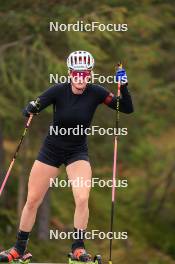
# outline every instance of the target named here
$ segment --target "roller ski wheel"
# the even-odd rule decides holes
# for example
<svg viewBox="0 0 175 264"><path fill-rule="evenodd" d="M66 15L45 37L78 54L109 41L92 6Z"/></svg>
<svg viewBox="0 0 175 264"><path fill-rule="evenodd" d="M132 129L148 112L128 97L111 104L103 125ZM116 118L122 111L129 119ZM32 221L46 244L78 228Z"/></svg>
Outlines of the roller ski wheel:
<svg viewBox="0 0 175 264"><path fill-rule="evenodd" d="M102 259L101 255L96 255L94 258L94 263L97 264L102 264Z"/></svg>
<svg viewBox="0 0 175 264"><path fill-rule="evenodd" d="M86 253L88 255L88 259L85 261L80 260L82 259L77 259L73 253L69 253L68 255L69 259L69 264L81 264L79 263L84 264L84 263L93 264L102 264L102 259L100 255L96 255L94 258L94 261L92 261L92 259L90 255Z"/></svg>
<svg viewBox="0 0 175 264"><path fill-rule="evenodd" d="M25 264L29 263L32 258L32 254L30 253L26 253L22 256L19 254L15 247L13 247L8 250L4 251L0 253L0 263L9 263L13 264L12 263L16 264L18 263Z"/></svg>

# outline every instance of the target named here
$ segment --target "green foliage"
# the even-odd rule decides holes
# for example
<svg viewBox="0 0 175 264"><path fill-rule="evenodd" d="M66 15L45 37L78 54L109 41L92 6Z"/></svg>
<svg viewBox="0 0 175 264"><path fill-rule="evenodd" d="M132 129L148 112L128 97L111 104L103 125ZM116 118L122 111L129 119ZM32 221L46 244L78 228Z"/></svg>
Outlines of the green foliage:
<svg viewBox="0 0 175 264"><path fill-rule="evenodd" d="M6 141L10 138L17 140L22 129L24 121L21 115L21 110L29 101L34 99L49 86L49 73L67 75L65 60L69 53L76 49L84 49L93 53L96 61L96 67L95 71L105 76L114 74L115 68L118 60L122 60L127 71L130 91L133 97L135 112L132 116L120 115L120 126L128 127L128 137L120 137L119 150L119 161L124 169L121 174L125 173L129 180L129 188L118 192L118 201L116 213L117 229L127 229L130 235L129 246L119 242L114 244L114 256L118 259L118 263L127 264L135 263L144 264L167 264L175 263L175 243L173 230L175 221L174 206L174 177L168 190L161 211L155 214L166 187L166 176L173 162L175 145L174 140L174 120L175 116L174 105L175 80L174 67L174 48L175 44L174 31L174 1L153 0L135 1L128 0L124 1L105 0L65 1L13 0L0 1L0 28L0 118L2 122ZM58 21L62 23L74 23L79 20L86 22L98 21L105 24L110 23L128 23L128 32L49 32L49 21ZM91 213L90 228L97 228L108 229L110 206L110 190L94 189L92 193L90 203ZM106 136L95 136L89 138L90 156L94 167L102 169L105 167L112 168L113 138ZM70 190L54 190L52 194L52 214L68 225L72 222L74 205ZM30 153L26 154L27 159L32 163L44 134L47 129L47 124L51 118L51 108L48 109L34 120L29 136ZM65 261L64 253L69 250L66 242L57 244L53 241L43 243L36 248L37 240L30 244L37 261L55 261L58 255L56 251L59 247L60 261ZM93 124L105 127L114 126L115 122L115 113L101 105L96 113ZM0 211L0 226L14 228L17 217L12 203L8 210L2 207ZM108 245L105 240L104 243L88 242L88 246L91 250L95 249L103 252L106 259ZM11 199L16 202L16 182L10 186ZM102 171L98 176L108 178L112 176ZM109 85L109 89L116 93L116 85ZM13 240L2 240L5 247ZM0 232L1 238L7 233L1 228ZM9 159L12 150L7 150L7 158ZM17 170L15 174L17 178Z"/></svg>

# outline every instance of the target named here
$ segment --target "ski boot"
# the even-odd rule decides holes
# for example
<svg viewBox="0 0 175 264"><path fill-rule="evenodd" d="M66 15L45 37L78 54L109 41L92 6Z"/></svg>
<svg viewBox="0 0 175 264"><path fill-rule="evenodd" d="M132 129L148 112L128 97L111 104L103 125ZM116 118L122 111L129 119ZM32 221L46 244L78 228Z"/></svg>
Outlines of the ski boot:
<svg viewBox="0 0 175 264"><path fill-rule="evenodd" d="M25 253L24 255L20 255L16 249L17 248L13 247L8 250L4 251L0 253L0 263L16 263L14 264L20 263L25 264L29 263L32 257L32 254L30 253Z"/></svg>
<svg viewBox="0 0 175 264"><path fill-rule="evenodd" d="M68 256L69 258L69 264L77 264L77 263L79 264L80 262L83 263L92 263L91 255L87 253L85 249L83 248L78 248L74 250L72 254L71 252Z"/></svg>
<svg viewBox="0 0 175 264"><path fill-rule="evenodd" d="M100 255L96 255L94 258L94 262L92 259L91 255L86 252L85 249L81 248L79 248L75 250L74 253L70 253L68 254L69 260L69 264L78 264L82 263L83 264L83 263L94 264L102 264L102 259Z"/></svg>

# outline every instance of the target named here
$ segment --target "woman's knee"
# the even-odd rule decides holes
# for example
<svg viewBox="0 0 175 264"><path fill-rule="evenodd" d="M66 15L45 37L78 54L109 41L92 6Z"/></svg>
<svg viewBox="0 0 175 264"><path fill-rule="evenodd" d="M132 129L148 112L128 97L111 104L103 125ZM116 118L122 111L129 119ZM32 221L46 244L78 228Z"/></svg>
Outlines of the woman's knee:
<svg viewBox="0 0 175 264"><path fill-rule="evenodd" d="M30 210L36 210L40 205L42 201L40 198L35 195L29 195L27 199L26 204L25 206Z"/></svg>
<svg viewBox="0 0 175 264"><path fill-rule="evenodd" d="M85 194L87 193L82 194L84 193L76 195L75 200L75 202L76 206L84 208L84 207L88 206L89 194L90 193Z"/></svg>

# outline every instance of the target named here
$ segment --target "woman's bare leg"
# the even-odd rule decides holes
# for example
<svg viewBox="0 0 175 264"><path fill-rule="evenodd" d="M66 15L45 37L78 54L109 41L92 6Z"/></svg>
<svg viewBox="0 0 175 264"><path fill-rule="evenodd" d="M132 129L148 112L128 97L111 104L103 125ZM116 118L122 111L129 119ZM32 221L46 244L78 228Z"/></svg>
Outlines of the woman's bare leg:
<svg viewBox="0 0 175 264"><path fill-rule="evenodd" d="M35 222L37 212L38 208L42 202L45 195L50 185L50 179L53 178L53 179L57 177L58 173L58 168L45 164L37 160L36 160L32 168L29 179L28 186L28 194L26 203L22 212L19 229L24 231L26 232L30 232Z"/></svg>
<svg viewBox="0 0 175 264"><path fill-rule="evenodd" d="M76 209L75 207L74 222L74 227L78 229L86 229L88 221L89 215L88 201L89 199L90 187L86 186L87 180L91 181L92 174L91 167L89 162L84 160L80 160L72 163L66 167L66 169L68 176L69 180L75 180L78 178L83 179L83 187L72 187L75 203Z"/></svg>

